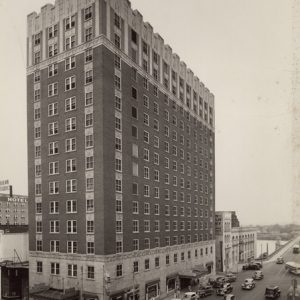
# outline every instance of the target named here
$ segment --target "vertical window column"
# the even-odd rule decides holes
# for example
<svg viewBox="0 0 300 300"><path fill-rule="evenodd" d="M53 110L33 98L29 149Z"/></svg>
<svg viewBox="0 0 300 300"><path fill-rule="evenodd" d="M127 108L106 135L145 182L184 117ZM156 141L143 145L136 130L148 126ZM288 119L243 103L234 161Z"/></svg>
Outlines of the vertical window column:
<svg viewBox="0 0 300 300"><path fill-rule="evenodd" d="M122 94L120 88L116 86L115 91L115 118L121 124L115 124L115 196L116 206L115 204L116 210L115 222L116 242L116 253L120 253L123 252L123 214L122 189L123 191L122 182L122 169L123 167L122 152ZM115 63L115 75L119 77L121 83L121 61L117 61L120 62L116 65Z"/></svg>

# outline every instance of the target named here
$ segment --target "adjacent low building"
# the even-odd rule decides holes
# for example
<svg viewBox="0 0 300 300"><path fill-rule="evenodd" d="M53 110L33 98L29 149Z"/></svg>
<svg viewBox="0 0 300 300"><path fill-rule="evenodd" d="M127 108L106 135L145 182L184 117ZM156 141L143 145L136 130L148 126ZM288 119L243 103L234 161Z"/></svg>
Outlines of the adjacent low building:
<svg viewBox="0 0 300 300"><path fill-rule="evenodd" d="M217 271L225 272L230 271L237 271L239 263L247 262L253 260L256 256L256 251L257 229L253 227L244 227L236 226L239 222L235 213L231 211L218 211L215 216L216 252L216 265Z"/></svg>

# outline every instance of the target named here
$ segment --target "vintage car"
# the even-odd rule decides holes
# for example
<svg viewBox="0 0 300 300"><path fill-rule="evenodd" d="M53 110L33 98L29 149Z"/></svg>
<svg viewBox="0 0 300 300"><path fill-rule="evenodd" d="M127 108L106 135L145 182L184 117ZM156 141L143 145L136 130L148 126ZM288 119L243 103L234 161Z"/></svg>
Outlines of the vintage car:
<svg viewBox="0 0 300 300"><path fill-rule="evenodd" d="M243 284L241 285L242 289L246 290L250 290L254 288L255 287L255 283L253 278L246 278Z"/></svg>
<svg viewBox="0 0 300 300"><path fill-rule="evenodd" d="M274 286L272 284L271 286L267 286L265 292L265 298L270 298L275 299L279 297L280 297L281 293L281 291L278 286Z"/></svg>
<svg viewBox="0 0 300 300"><path fill-rule="evenodd" d="M252 277L254 280L259 280L263 279L264 275L263 275L262 271L258 270L260 271L255 271Z"/></svg>
<svg viewBox="0 0 300 300"><path fill-rule="evenodd" d="M223 287L217 289L216 292L217 295L222 296L226 294L228 294L232 292L233 288L231 284L229 283L225 283L224 282Z"/></svg>

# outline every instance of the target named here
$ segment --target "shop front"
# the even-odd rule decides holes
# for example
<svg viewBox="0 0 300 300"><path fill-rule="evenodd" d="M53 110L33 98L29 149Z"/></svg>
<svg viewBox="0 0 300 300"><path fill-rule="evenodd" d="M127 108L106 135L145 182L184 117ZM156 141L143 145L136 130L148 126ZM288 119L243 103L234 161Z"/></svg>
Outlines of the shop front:
<svg viewBox="0 0 300 300"><path fill-rule="evenodd" d="M117 291L111 294L109 298L111 300L139 300L140 296L139 292L139 288L137 284L133 289L133 287L124 289L122 290Z"/></svg>
<svg viewBox="0 0 300 300"><path fill-rule="evenodd" d="M159 297L160 293L160 279L159 279L146 283L145 288L145 299L148 300L153 300Z"/></svg>

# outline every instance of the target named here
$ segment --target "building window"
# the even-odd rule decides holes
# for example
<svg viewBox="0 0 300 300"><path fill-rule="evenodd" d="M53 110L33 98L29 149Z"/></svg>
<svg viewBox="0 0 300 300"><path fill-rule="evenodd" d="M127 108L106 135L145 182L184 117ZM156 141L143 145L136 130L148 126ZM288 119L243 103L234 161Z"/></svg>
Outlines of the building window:
<svg viewBox="0 0 300 300"><path fill-rule="evenodd" d="M40 63L41 59L41 55L40 51L38 51L34 53L34 64L36 64Z"/></svg>
<svg viewBox="0 0 300 300"><path fill-rule="evenodd" d="M48 105L48 114L49 118L51 116L57 115L58 113L58 103L56 102L54 103L52 103Z"/></svg>
<svg viewBox="0 0 300 300"><path fill-rule="evenodd" d="M76 16L74 15L72 16L71 16L67 18L64 20L65 28L66 31L70 29L75 27Z"/></svg>
<svg viewBox="0 0 300 300"><path fill-rule="evenodd" d="M66 212L69 213L76 213L77 211L77 200L67 200L66 205Z"/></svg>
<svg viewBox="0 0 300 300"><path fill-rule="evenodd" d="M90 28L86 28L85 31L85 40L86 42L91 41L93 36L93 32L92 27L88 27Z"/></svg>
<svg viewBox="0 0 300 300"><path fill-rule="evenodd" d="M86 202L86 211L89 212L93 212L94 210L94 199L87 199Z"/></svg>
<svg viewBox="0 0 300 300"><path fill-rule="evenodd" d="M88 106L92 104L93 104L93 92L88 92L86 93L85 94L85 105Z"/></svg>
<svg viewBox="0 0 300 300"><path fill-rule="evenodd" d="M68 220L67 223L67 233L77 233L77 221L75 220Z"/></svg>
<svg viewBox="0 0 300 300"><path fill-rule="evenodd" d="M41 221L37 221L36 224L36 233L42 233L42 222Z"/></svg>
<svg viewBox="0 0 300 300"><path fill-rule="evenodd" d="M70 180L66 180L66 193L72 193L77 192L77 180L75 179L68 179Z"/></svg>
<svg viewBox="0 0 300 300"><path fill-rule="evenodd" d="M34 73L34 81L35 83L40 81L40 70L36 70Z"/></svg>
<svg viewBox="0 0 300 300"><path fill-rule="evenodd" d="M139 231L139 221L137 220L133 220L133 233L138 233Z"/></svg>
<svg viewBox="0 0 300 300"><path fill-rule="evenodd" d="M86 148L90 148L94 146L94 135L92 134L88 134L90 135L86 135L85 140L85 146Z"/></svg>
<svg viewBox="0 0 300 300"><path fill-rule="evenodd" d="M94 279L95 277L95 273L94 266L88 266L87 269L87 278L90 279Z"/></svg>
<svg viewBox="0 0 300 300"><path fill-rule="evenodd" d="M159 268L160 266L160 261L159 257L155 257L155 268Z"/></svg>
<svg viewBox="0 0 300 300"><path fill-rule="evenodd" d="M50 243L50 252L52 252L59 253L60 251L60 244L58 240L51 240Z"/></svg>
<svg viewBox="0 0 300 300"><path fill-rule="evenodd" d="M149 259L145 259L144 263L145 269L145 270L149 270L150 268L150 260Z"/></svg>
<svg viewBox="0 0 300 300"><path fill-rule="evenodd" d="M85 53L85 61L86 63L92 61L93 59L93 50L94 49L90 48L86 50Z"/></svg>
<svg viewBox="0 0 300 300"><path fill-rule="evenodd" d="M76 117L71 117L73 118L69 118L65 120L65 131L67 132L71 131L76 130Z"/></svg>
<svg viewBox="0 0 300 300"><path fill-rule="evenodd" d="M90 71L86 71L85 76L85 84L88 84L93 82L93 70L88 70Z"/></svg>
<svg viewBox="0 0 300 300"><path fill-rule="evenodd" d="M42 273L43 271L43 262L41 261L37 261L36 264L36 272L38 273Z"/></svg>
<svg viewBox="0 0 300 300"><path fill-rule="evenodd" d="M74 254L78 252L78 242L76 241L67 241L67 252L70 253Z"/></svg>
<svg viewBox="0 0 300 300"><path fill-rule="evenodd" d="M53 182L49 182L49 194L51 195L60 193L59 192L59 182L57 181L51 181Z"/></svg>
<svg viewBox="0 0 300 300"><path fill-rule="evenodd" d="M87 242L87 254L94 254L95 253L95 249L94 242Z"/></svg>
<svg viewBox="0 0 300 300"><path fill-rule="evenodd" d="M120 55L119 57L116 53L114 57L114 62L115 68L119 69L120 71L121 67L121 60Z"/></svg>
<svg viewBox="0 0 300 300"><path fill-rule="evenodd" d="M90 6L84 9L84 20L86 21L92 18L92 6Z"/></svg>
<svg viewBox="0 0 300 300"><path fill-rule="evenodd" d="M91 156L87 156L86 159L86 170L89 170L94 168L94 157L92 154Z"/></svg>
<svg viewBox="0 0 300 300"><path fill-rule="evenodd" d="M50 210L50 214L58 214L59 212L59 202L57 201L50 201L49 206Z"/></svg>
<svg viewBox="0 0 300 300"><path fill-rule="evenodd" d="M65 91L68 91L76 88L76 77L74 76L72 76L65 79Z"/></svg>
<svg viewBox="0 0 300 300"><path fill-rule="evenodd" d="M50 162L49 165L49 175L51 175L58 174L59 172L59 162L57 161L55 162Z"/></svg>
<svg viewBox="0 0 300 300"><path fill-rule="evenodd" d="M34 100L35 102L40 100L41 96L40 89L35 89L34 92Z"/></svg>
<svg viewBox="0 0 300 300"><path fill-rule="evenodd" d="M50 266L51 266L50 270L52 271L50 271L52 275L59 275L60 273L60 264L58 263L54 263L52 261Z"/></svg>
<svg viewBox="0 0 300 300"><path fill-rule="evenodd" d="M58 220L51 220L50 223L50 233L59 233L60 229L60 225Z"/></svg>
<svg viewBox="0 0 300 300"><path fill-rule="evenodd" d="M94 189L94 178L87 178L86 181L86 190L89 191L93 191Z"/></svg>
<svg viewBox="0 0 300 300"><path fill-rule="evenodd" d="M49 123L48 126L48 135L50 136L58 134L58 122L52 122L54 123Z"/></svg>
<svg viewBox="0 0 300 300"><path fill-rule="evenodd" d="M118 264L116 267L116 277L121 277L123 275L123 271L122 264Z"/></svg>
<svg viewBox="0 0 300 300"><path fill-rule="evenodd" d="M114 42L115 46L119 49L121 49L121 40L120 36L116 33L114 35Z"/></svg>
<svg viewBox="0 0 300 300"><path fill-rule="evenodd" d="M139 269L139 265L138 261L134 261L133 264L133 271L134 273L138 273Z"/></svg>
<svg viewBox="0 0 300 300"><path fill-rule="evenodd" d="M48 97L50 97L54 96L58 94L58 83L51 83L53 84L49 84L48 87Z"/></svg>
<svg viewBox="0 0 300 300"><path fill-rule="evenodd" d="M49 45L48 50L48 57L50 58L56 56L58 53L58 46L56 42L55 44Z"/></svg>
<svg viewBox="0 0 300 300"><path fill-rule="evenodd" d="M57 36L58 34L58 24L56 24L48 28L48 39L50 39Z"/></svg>
<svg viewBox="0 0 300 300"><path fill-rule="evenodd" d="M89 233L94 233L94 221L92 220L87 220L86 225L86 232Z"/></svg>
<svg viewBox="0 0 300 300"><path fill-rule="evenodd" d="M36 251L43 251L43 245L42 240L36 240Z"/></svg>
<svg viewBox="0 0 300 300"><path fill-rule="evenodd" d="M75 264L68 264L67 266L68 272L68 276L71 277L77 277L77 265Z"/></svg>
<svg viewBox="0 0 300 300"><path fill-rule="evenodd" d="M66 51L71 49L75 47L75 35L68 37L65 39L65 49Z"/></svg>
<svg viewBox="0 0 300 300"><path fill-rule="evenodd" d="M65 112L67 112L72 111L76 109L76 97L73 97L65 99Z"/></svg>
<svg viewBox="0 0 300 300"><path fill-rule="evenodd" d="M66 71L71 69L75 68L76 64L76 57L74 56L70 56L72 57L67 57L65 60L65 69Z"/></svg>
<svg viewBox="0 0 300 300"><path fill-rule="evenodd" d="M93 113L89 113L85 115L85 126L88 127L93 125Z"/></svg>
<svg viewBox="0 0 300 300"><path fill-rule="evenodd" d="M66 152L68 152L75 151L76 149L76 138L69 138L71 139L67 139L65 143L66 148Z"/></svg>

